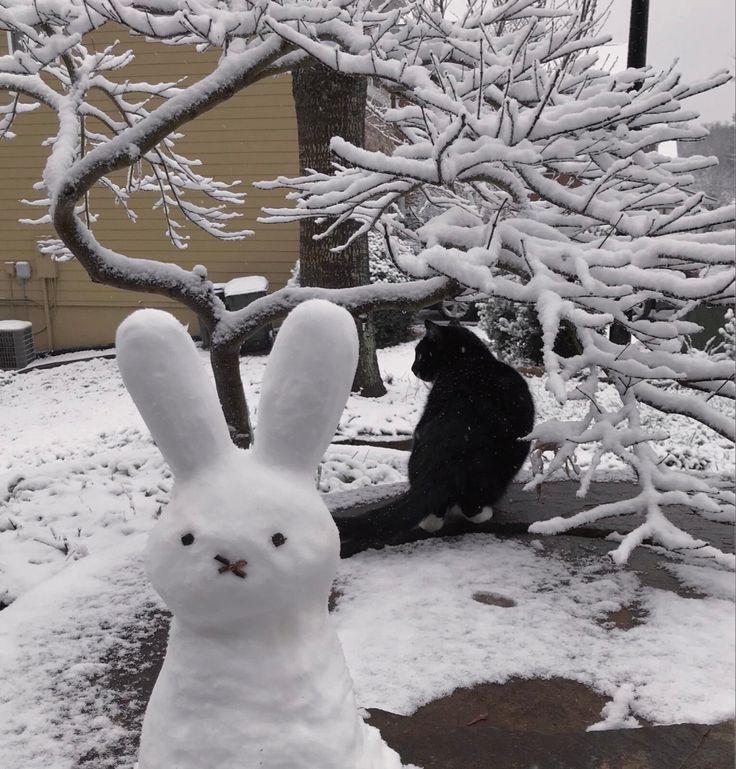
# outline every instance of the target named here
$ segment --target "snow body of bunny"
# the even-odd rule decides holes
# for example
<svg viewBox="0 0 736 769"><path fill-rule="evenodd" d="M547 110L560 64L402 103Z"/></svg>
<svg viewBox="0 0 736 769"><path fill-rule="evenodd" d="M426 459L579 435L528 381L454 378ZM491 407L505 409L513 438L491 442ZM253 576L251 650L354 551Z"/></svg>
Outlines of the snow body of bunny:
<svg viewBox="0 0 736 769"><path fill-rule="evenodd" d="M255 448L245 453L232 445L221 409L190 337L174 317L158 310L139 310L122 323L117 334L117 356L123 380L176 478L171 501L149 537L147 568L152 583L173 613L167 653L144 718L139 758L139 769L205 769L401 769L401 759L359 715L341 645L328 615L327 600L339 558L339 534L313 483L317 465L332 437L349 392L357 360L357 338L353 320L346 311L322 300L312 300L295 309L281 327L264 375Z"/></svg>

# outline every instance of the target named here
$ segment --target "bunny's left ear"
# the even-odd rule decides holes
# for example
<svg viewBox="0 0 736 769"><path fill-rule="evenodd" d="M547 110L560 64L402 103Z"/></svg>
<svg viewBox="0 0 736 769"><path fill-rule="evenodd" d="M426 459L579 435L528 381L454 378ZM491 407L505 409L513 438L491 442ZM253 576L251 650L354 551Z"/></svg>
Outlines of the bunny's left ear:
<svg viewBox="0 0 736 769"><path fill-rule="evenodd" d="M149 429L153 438L179 481L200 471L203 467L217 464L234 449L218 399L191 338L181 323L169 313L154 309L141 309L127 317L119 327L116 337L117 361L125 385Z"/></svg>
<svg viewBox="0 0 736 769"><path fill-rule="evenodd" d="M275 467L305 475L311 482L319 462L332 438L349 395L358 360L358 338L354 320L346 310L327 301L314 299L304 302L290 313L279 331L264 374L258 410L253 455L261 461Z"/></svg>

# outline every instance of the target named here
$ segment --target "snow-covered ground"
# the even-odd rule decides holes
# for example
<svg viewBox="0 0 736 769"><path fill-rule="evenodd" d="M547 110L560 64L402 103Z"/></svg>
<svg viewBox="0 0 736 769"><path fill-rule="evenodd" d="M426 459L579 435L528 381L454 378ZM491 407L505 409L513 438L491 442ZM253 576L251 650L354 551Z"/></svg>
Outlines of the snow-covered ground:
<svg viewBox="0 0 736 769"><path fill-rule="evenodd" d="M734 574L708 566L672 562L668 567L684 584L708 596L697 600L642 586L633 571L616 568L596 555L575 568L547 550L544 539L524 544L478 535L455 541L434 541L359 555L342 563L337 585L341 596L335 616L361 705L405 713L460 686L518 676L564 676L590 685L618 701L613 725L644 719L657 723L684 721L715 722L734 716ZM133 643L131 623L159 605L142 573L141 552L147 532L168 500L172 478L121 382L115 360L100 358L21 374L0 372L0 423L3 427L0 467L0 602L11 605L0 613L0 762L5 769L70 769L93 748L125 742L125 724L101 685L111 654ZM410 436L428 389L409 373L414 345L403 345L380 353L389 393L378 401L351 396L338 431L343 438ZM333 445L321 467L319 482L324 492L403 480L407 454L387 449ZM669 460L720 476L734 473L734 446L688 419L649 413L650 423L670 433L660 451ZM540 418L570 418L587 407L579 402L559 408L538 379L530 380ZM265 357L243 358L242 371L255 422ZM649 614L645 623L626 632L605 623L606 613L635 603ZM601 479L629 479L628 470L612 459L604 466ZM515 603L508 608L473 601L477 592L491 592ZM583 467L590 452L582 446L578 461ZM116 758L109 766L128 767L131 763ZM614 403L617 397L612 388L604 395Z"/></svg>

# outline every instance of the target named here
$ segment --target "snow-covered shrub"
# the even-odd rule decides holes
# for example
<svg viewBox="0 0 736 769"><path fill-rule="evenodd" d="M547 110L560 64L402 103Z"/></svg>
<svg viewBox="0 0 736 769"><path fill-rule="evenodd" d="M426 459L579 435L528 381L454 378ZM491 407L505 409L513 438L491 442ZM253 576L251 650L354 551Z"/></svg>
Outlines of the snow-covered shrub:
<svg viewBox="0 0 736 769"><path fill-rule="evenodd" d="M413 336L412 331L414 323L414 311L387 308L371 312L375 333L376 347L382 348L399 344L410 340ZM376 233L369 233L369 267L371 283L402 283L410 281L410 277L403 273L385 251L383 239ZM300 286L300 263L298 259L293 266L287 286L292 288ZM409 246L402 245L400 250L405 251Z"/></svg>
<svg viewBox="0 0 736 769"><path fill-rule="evenodd" d="M497 298L477 303L479 325L489 339L493 351L500 359L512 365L537 366L542 363L542 328L532 305L511 302L502 298Z"/></svg>
<svg viewBox="0 0 736 769"><path fill-rule="evenodd" d="M376 347L381 348L403 343L410 340L413 336L412 331L414 323L414 312L397 309L383 309L375 311L371 314L373 320L376 338ZM371 282L402 283L407 282L412 279L401 271L391 257L386 253L384 241L377 233L371 232L369 236L369 265ZM408 246L400 242L399 247L400 251L406 251Z"/></svg>
<svg viewBox="0 0 736 769"><path fill-rule="evenodd" d="M685 447L678 451L670 451L661 462L668 467L678 469L678 470L703 472L709 469L711 463L707 456L704 456L689 448Z"/></svg>
<svg viewBox="0 0 736 769"><path fill-rule="evenodd" d="M543 365L543 331L536 311L533 305L509 301L500 297L477 303L479 325L488 338L495 354L504 361L516 366L529 366L538 367ZM579 353L581 349L574 328L568 321L562 321L553 346L553 352L562 357L569 357Z"/></svg>

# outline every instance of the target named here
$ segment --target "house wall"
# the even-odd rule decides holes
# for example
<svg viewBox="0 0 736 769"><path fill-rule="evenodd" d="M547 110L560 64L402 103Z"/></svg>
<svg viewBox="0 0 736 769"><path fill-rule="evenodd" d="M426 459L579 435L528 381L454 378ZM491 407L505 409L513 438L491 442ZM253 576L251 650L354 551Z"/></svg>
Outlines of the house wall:
<svg viewBox="0 0 736 769"><path fill-rule="evenodd" d="M166 223L160 212L150 210L156 196L151 193L137 193L131 201L139 220L134 224L127 220L125 212L105 190L93 189L92 205L99 218L94 228L97 239L105 246L132 257L146 257L176 263L185 268L204 263L212 281L223 282L240 275L265 274L274 290L284 284L298 255L298 225L259 225L255 220L263 206L282 206L284 199L282 192L255 190L250 183L298 171L297 131L289 76L281 76L261 82L184 127L185 137L178 143L178 153L203 160L202 171L222 180L240 179L248 195L241 218L233 226L255 230L255 235L240 241L218 241L188 224L184 230L191 238L187 250L176 249L165 235ZM16 138L0 141L0 319L31 320L36 350L79 348L112 343L118 323L136 307L158 307L172 310L196 329L196 320L189 311L178 309L172 300L153 294L136 293L94 284L77 261L53 262L37 253L37 240L54 236L52 225L23 225L17 220L45 213L44 208L33 208L20 201L37 197L32 185L39 180L49 151L41 143L57 131L56 115L42 107L34 112L18 116L14 130ZM186 72L188 83L210 73L218 52L198 54L192 48L146 43L142 38L129 36L122 28L109 25L85 38L85 44L98 50L117 39L137 57L119 76L131 80L175 81ZM31 261L32 278L21 282L7 272L13 268L5 262ZM7 39L0 32L0 53L7 50Z"/></svg>

